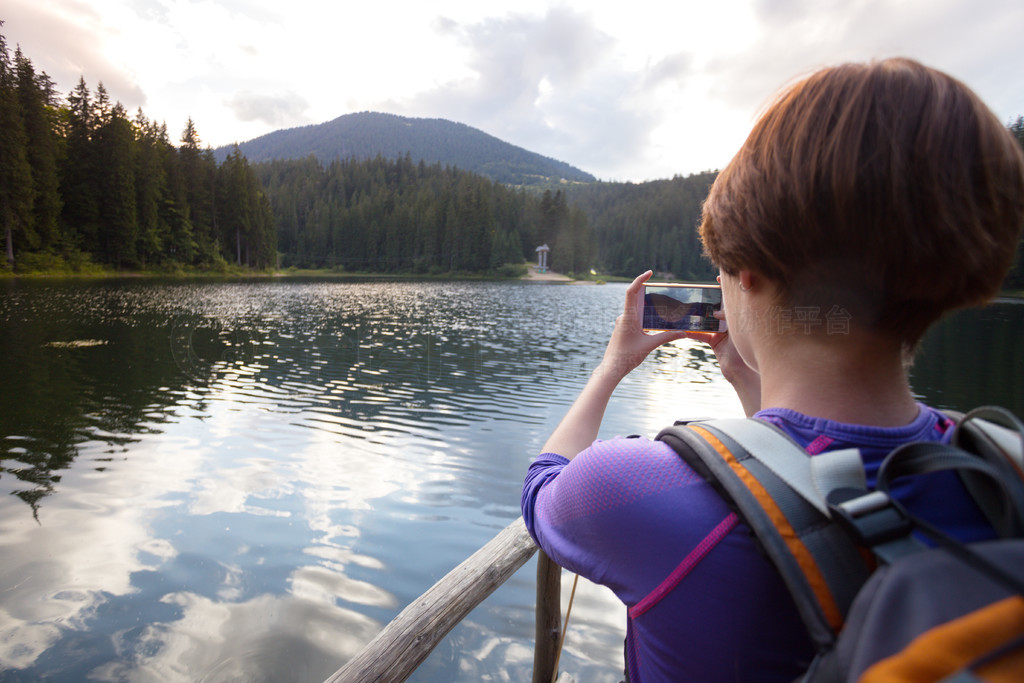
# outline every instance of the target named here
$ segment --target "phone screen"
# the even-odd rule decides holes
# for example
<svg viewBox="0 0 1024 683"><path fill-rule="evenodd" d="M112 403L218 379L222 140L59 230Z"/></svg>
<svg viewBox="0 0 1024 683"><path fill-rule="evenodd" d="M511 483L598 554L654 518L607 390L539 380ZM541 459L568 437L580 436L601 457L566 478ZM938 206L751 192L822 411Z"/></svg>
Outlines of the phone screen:
<svg viewBox="0 0 1024 683"><path fill-rule="evenodd" d="M715 332L724 330L723 322L714 316L715 312L721 309L722 303L720 286L710 285L647 283L644 287L643 329L653 331L678 330Z"/></svg>

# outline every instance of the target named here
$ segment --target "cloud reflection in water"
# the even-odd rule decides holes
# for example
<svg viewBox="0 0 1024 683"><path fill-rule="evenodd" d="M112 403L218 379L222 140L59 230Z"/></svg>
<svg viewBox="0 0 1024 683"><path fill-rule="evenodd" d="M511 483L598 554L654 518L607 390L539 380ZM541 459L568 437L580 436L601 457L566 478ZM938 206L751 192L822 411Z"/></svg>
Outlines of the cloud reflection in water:
<svg viewBox="0 0 1024 683"><path fill-rule="evenodd" d="M27 380L1 373L4 392L21 391L28 415L55 406L65 409L78 437L65 438L67 466L51 471L53 487L37 504L38 523L20 498L0 495L0 543L6 560L0 574L0 667L25 674L103 680L320 680L341 665L401 609L518 515L519 488L527 465L599 360L621 302L622 287L567 287L485 283L256 282L188 284L124 283L17 292L18 306L0 307L7 323L16 310L28 338L109 340L96 348L39 349L19 360ZM514 680L527 676L532 659L533 585L532 562L456 628L417 674L419 679ZM602 436L655 431L677 417L738 412L738 402L716 377L710 356L680 341L628 379L613 399ZM606 590L591 586L578 592L564 666L589 680L618 680L624 619L621 607ZM24 421L4 430L20 435L18 459L39 458L53 432ZM64 388L37 378L68 367Z"/></svg>

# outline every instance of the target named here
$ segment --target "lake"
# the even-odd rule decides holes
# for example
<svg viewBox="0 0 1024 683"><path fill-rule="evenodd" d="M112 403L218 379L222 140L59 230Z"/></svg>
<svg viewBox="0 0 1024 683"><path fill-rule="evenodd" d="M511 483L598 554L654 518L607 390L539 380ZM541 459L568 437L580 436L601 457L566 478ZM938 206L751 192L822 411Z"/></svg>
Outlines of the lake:
<svg viewBox="0 0 1024 683"><path fill-rule="evenodd" d="M626 285L584 286L519 282L434 282L288 279L238 281L58 280L0 281L0 494L0 681L321 681L339 668L410 602L519 515L520 483L529 464L600 359ZM1024 304L1010 300L950 317L928 335L912 372L915 391L934 406L962 408L996 402L1024 415L1024 358L1019 352L1024 326ZM611 402L600 436L655 432L677 418L740 415L740 406L706 345L683 340L659 349L620 386ZM534 559L451 632L412 678L417 681L528 681L533 662ZM625 611L605 589L580 582L560 668L591 682L620 680Z"/></svg>

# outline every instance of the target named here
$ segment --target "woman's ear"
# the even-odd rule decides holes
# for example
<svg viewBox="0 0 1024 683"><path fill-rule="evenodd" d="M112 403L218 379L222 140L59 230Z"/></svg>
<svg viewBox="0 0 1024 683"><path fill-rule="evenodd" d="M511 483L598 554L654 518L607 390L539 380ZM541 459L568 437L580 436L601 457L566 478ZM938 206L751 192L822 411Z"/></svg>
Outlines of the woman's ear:
<svg viewBox="0 0 1024 683"><path fill-rule="evenodd" d="M756 276L752 271L745 269L741 269L738 274L740 287L741 291L746 292L756 285Z"/></svg>

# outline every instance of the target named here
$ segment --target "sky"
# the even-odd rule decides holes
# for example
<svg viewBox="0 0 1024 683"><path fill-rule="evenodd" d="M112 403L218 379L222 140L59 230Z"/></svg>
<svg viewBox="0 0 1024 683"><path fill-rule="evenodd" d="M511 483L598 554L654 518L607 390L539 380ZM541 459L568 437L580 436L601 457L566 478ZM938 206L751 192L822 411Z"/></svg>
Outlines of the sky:
<svg viewBox="0 0 1024 683"><path fill-rule="evenodd" d="M739 148L764 104L783 84L826 65L899 56L912 57L965 81L1007 123L1024 113L1024 2L1009 0L583 0L361 0L3 0L0 17L10 50L16 46L67 95L83 76L92 91L101 81L113 100L166 125L176 144L190 116L204 144L213 147L241 142L278 129L321 123L349 113L372 111L461 122L524 148L571 164L604 180L640 182L722 168Z"/></svg>

